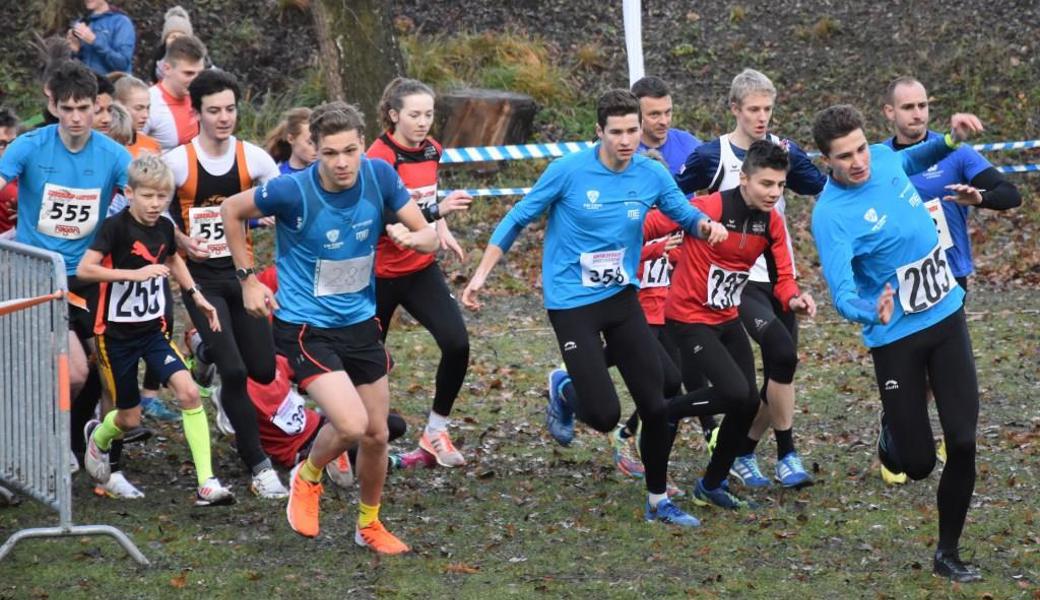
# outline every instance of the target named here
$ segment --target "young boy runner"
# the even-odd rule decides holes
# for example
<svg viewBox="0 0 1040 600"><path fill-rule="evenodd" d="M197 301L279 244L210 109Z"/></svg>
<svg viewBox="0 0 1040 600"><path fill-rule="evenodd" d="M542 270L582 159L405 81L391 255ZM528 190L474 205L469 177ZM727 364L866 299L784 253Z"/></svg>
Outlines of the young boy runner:
<svg viewBox="0 0 1040 600"><path fill-rule="evenodd" d="M161 380L171 388L181 407L183 428L196 469L198 487L195 504L199 506L232 504L235 498L212 473L208 423L196 387L176 347L164 332L167 277L172 276L187 296L193 296L199 311L206 315L212 327L219 329L216 311L198 290L183 260L176 254L173 223L161 216L168 206L173 189L172 173L160 158L153 155L145 155L130 164L125 192L129 202L128 208L105 222L77 268L77 276L85 281L100 282L95 321L99 364L103 378L117 408L105 415L103 422L89 421L84 432L87 442L85 465L91 476L100 483L105 484L110 477L109 450L113 441L140 424L141 414L138 381L138 362L143 359L158 372Z"/></svg>

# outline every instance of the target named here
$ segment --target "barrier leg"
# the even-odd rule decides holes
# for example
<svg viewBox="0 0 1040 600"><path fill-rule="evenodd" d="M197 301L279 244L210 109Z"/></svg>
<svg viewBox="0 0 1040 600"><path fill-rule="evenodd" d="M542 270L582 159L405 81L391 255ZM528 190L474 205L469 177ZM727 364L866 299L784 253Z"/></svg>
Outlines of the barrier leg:
<svg viewBox="0 0 1040 600"><path fill-rule="evenodd" d="M0 549L0 562L10 552L19 541L31 538L105 535L114 538L133 559L143 566L150 566L149 561L140 551L130 538L117 528L106 525L87 525L83 526L34 528L24 529L12 534Z"/></svg>

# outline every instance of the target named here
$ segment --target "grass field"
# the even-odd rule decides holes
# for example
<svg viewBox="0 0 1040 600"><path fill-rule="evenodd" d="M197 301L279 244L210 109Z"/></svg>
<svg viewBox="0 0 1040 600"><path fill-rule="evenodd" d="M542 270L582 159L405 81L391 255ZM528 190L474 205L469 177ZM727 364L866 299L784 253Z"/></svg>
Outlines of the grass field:
<svg viewBox="0 0 1040 600"><path fill-rule="evenodd" d="M752 495L762 507L742 512L696 509L703 527L684 531L642 522L643 485L623 478L612 466L604 437L581 427L572 448L558 448L543 430L545 373L559 360L553 337L535 297L494 297L486 311L469 317L474 352L469 380L456 409L456 437L471 462L466 468L396 472L390 477L383 510L385 522L416 549L410 556L381 559L353 546L356 493L326 485L320 537L310 541L292 533L285 522L283 505L252 498L231 447L214 431L217 470L237 491L241 502L233 508L195 509L189 504L195 480L179 427L160 426L160 437L128 452L128 474L148 495L143 501L115 501L92 496L85 473L75 475L75 522L112 524L130 533L154 566L141 570L110 540L99 538L23 542L0 566L0 598L74 598L255 597L357 598L424 597L477 598L517 597L886 598L1040 598L1040 529L1037 488L1040 431L1037 318L1040 300L1032 289L974 290L968 306L982 392L977 489L963 541L965 553L983 567L985 582L961 587L932 577L929 562L936 535L935 488L939 476L898 488L886 488L877 476L874 449L878 403L869 359L855 331L827 306L813 322L803 322L797 439L806 463L815 472L816 485L796 493L773 488ZM391 334L390 346L399 367L392 376L393 402L416 431L429 404L435 345L424 331L402 321ZM672 476L687 490L706 462L701 442L688 427L673 455ZM0 538L20 528L54 523L57 518L28 500L17 507L0 508ZM764 472L772 468L775 445L769 440L760 446Z"/></svg>

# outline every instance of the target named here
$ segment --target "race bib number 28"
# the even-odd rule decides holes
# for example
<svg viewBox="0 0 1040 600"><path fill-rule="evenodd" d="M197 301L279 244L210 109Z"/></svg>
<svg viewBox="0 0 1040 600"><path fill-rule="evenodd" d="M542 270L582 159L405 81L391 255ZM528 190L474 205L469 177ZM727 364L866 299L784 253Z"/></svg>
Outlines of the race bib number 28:
<svg viewBox="0 0 1040 600"><path fill-rule="evenodd" d="M922 259L897 269L898 290L900 303L905 313L915 313L925 311L940 302L958 284L950 271L945 252L940 243Z"/></svg>
<svg viewBox="0 0 1040 600"><path fill-rule="evenodd" d="M101 190L97 188L89 189L72 188L48 183L44 186L37 230L46 235L66 239L81 239L94 231L99 219Z"/></svg>
<svg viewBox="0 0 1040 600"><path fill-rule="evenodd" d="M625 248L598 252L582 253L579 260L581 269L583 287L606 287L614 285L624 285L630 282L630 278L624 268L624 262Z"/></svg>

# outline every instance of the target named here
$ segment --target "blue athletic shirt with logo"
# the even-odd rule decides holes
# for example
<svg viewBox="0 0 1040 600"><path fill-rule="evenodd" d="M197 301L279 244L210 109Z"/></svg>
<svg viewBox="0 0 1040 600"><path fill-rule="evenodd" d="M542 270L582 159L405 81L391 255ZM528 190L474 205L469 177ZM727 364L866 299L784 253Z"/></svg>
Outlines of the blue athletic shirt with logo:
<svg viewBox="0 0 1040 600"><path fill-rule="evenodd" d="M974 270L971 243L967 224L970 208L951 201L943 201L942 197L953 193L944 187L951 184L967 184L979 174L992 166L988 161L969 145L963 144L947 156L924 171L909 177L925 202L939 198L953 246L946 250L954 275L958 277L969 276ZM924 141L941 138L945 135L930 130ZM883 143L894 150L894 138L890 138Z"/></svg>
<svg viewBox="0 0 1040 600"><path fill-rule="evenodd" d="M862 333L866 345L871 348L885 345L927 328L952 314L962 306L964 293L958 285L940 277L933 265L919 269L932 278L928 290L938 292L937 284L946 287L946 295L925 310L905 313L900 294L913 292L914 277L904 279L905 290L901 290L898 269L930 257L939 246L938 234L931 218L908 174L919 173L949 154L950 149L941 137L899 152L881 144L870 145L871 175L867 183L848 188L830 177L818 198L812 217L812 231L834 306L844 318L863 324ZM882 325L877 317L876 302L886 283L890 283L896 292L892 317L888 325Z"/></svg>
<svg viewBox="0 0 1040 600"><path fill-rule="evenodd" d="M708 189L717 172L721 158L720 138L698 145L687 157L683 168L676 177L678 185L683 192L689 194ZM786 143L789 154L790 167L786 181L787 188L800 195L809 196L818 194L826 182L826 177L812 162L806 153L794 141L782 139L782 143ZM740 148L730 143L733 153L742 163L746 154L746 149Z"/></svg>
<svg viewBox="0 0 1040 600"><path fill-rule="evenodd" d="M362 158L358 177L353 187L334 194L321 188L317 163L300 172L272 179L254 192L254 201L260 212L276 218L276 262L279 284L276 296L279 306L274 315L285 322L325 328L344 327L373 318L375 314L374 261L377 242L384 229L384 209L395 213L409 202L409 193L392 167L382 161Z"/></svg>
<svg viewBox="0 0 1040 600"><path fill-rule="evenodd" d="M548 220L543 253L542 276L544 304L547 309L567 309L588 305L611 297L629 285L638 287L637 270L643 243L642 229L647 210L656 205L669 217L693 235L698 235L698 223L707 217L689 203L663 165L642 155L635 155L623 171L613 172L600 162L598 145L558 159L551 163L527 195L513 206L494 231L490 242L507 252L523 228L548 210Z"/></svg>
<svg viewBox="0 0 1040 600"><path fill-rule="evenodd" d="M124 147L102 134L92 131L84 147L75 153L69 151L61 140L56 123L16 137L0 159L0 176L9 182L18 179L18 188L16 241L60 253L64 258L67 275L74 275L81 258L89 247L106 215L115 189L125 187L131 155Z"/></svg>
<svg viewBox="0 0 1040 600"><path fill-rule="evenodd" d="M665 141L662 145L656 148L662 155L672 175L679 175L687 158L697 147L701 145L702 141L693 135L681 129L670 128L667 133ZM644 152L651 148L641 142L636 152Z"/></svg>

